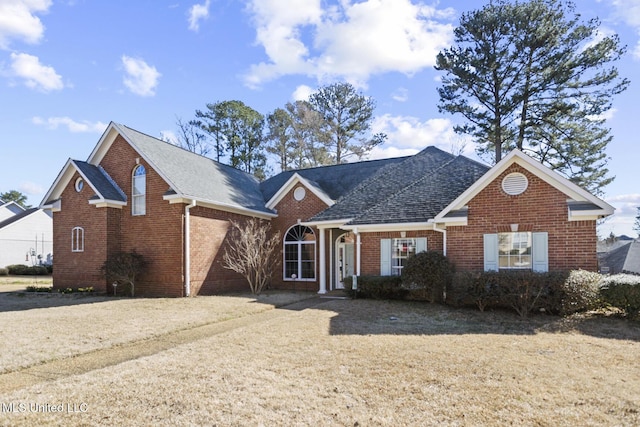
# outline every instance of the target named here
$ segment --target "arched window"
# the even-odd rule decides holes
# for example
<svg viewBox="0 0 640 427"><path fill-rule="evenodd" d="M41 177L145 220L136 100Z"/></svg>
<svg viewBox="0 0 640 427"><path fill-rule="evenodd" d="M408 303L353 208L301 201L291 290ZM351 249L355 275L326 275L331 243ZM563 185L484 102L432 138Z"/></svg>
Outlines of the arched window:
<svg viewBox="0 0 640 427"><path fill-rule="evenodd" d="M316 246L315 234L311 228L301 225L295 225L289 229L285 236L284 243L284 280L315 280Z"/></svg>
<svg viewBox="0 0 640 427"><path fill-rule="evenodd" d="M73 227L71 235L71 240L72 252L84 252L84 229L80 227Z"/></svg>
<svg viewBox="0 0 640 427"><path fill-rule="evenodd" d="M132 215L145 215L146 211L146 168L142 165L138 165L133 169L132 192Z"/></svg>

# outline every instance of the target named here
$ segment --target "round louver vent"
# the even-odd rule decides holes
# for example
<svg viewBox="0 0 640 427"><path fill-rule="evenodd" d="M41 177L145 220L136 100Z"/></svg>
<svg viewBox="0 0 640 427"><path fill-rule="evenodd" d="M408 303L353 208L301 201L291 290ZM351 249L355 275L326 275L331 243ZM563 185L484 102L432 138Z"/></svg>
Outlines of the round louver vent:
<svg viewBox="0 0 640 427"><path fill-rule="evenodd" d="M503 179L502 183L502 187L503 191L509 195L518 195L523 193L527 189L528 185L528 180L526 176L521 173L515 172L508 175Z"/></svg>

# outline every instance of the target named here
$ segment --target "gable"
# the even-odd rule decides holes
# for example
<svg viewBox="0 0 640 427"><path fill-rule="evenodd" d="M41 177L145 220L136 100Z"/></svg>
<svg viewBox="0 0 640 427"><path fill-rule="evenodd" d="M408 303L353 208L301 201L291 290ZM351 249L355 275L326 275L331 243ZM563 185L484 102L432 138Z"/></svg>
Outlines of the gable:
<svg viewBox="0 0 640 427"><path fill-rule="evenodd" d="M318 183L306 179L297 173L294 173L280 189L267 201L266 206L269 209L274 209L286 195L293 191L297 192L294 196L296 200L301 201L305 196L304 192L309 191L313 194L328 207L333 205L335 202L324 190ZM297 189L299 188L304 189L303 191Z"/></svg>
<svg viewBox="0 0 640 427"><path fill-rule="evenodd" d="M105 160L111 164L103 166L109 171L118 164L108 160L111 152L121 150L118 146L120 142L125 142L135 154L115 157L142 160L159 175L166 184L163 198L170 203L188 203L197 202L199 205L266 218L274 217L273 212L266 208L257 179L251 175L203 156L198 155L166 142L118 124L111 122L101 137L85 163L99 168ZM55 201L55 196L61 194L63 184L68 184L69 173L67 164L43 201L42 205L49 205ZM127 187L127 181L121 186Z"/></svg>
<svg viewBox="0 0 640 427"><path fill-rule="evenodd" d="M507 191L511 191L509 183L503 183L503 179L512 172L520 172L525 171L564 195L566 202L567 216L570 221L587 220L595 220L612 214L615 210L612 206L581 188L556 172L548 168L515 148L511 152L440 212L436 217L436 221L445 223L453 221L457 223L465 222L466 218L460 215L455 215L456 212L463 212L467 207L470 201L480 194L485 188L494 182L502 188L503 194Z"/></svg>

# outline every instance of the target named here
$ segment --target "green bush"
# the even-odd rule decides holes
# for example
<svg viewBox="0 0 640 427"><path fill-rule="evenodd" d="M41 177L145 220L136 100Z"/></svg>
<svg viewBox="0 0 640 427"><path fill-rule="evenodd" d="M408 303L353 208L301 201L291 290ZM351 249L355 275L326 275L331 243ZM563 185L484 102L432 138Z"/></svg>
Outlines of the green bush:
<svg viewBox="0 0 640 427"><path fill-rule="evenodd" d="M454 271L453 266L441 252L435 251L422 252L408 258L402 272L401 276L403 287L409 290L412 298L434 302L442 302L445 290L451 282Z"/></svg>
<svg viewBox="0 0 640 427"><path fill-rule="evenodd" d="M403 299L408 295L409 291L403 288L400 276L359 276L357 279L357 290L352 289L353 282L351 277L345 278L345 292L352 297L378 299Z"/></svg>
<svg viewBox="0 0 640 427"><path fill-rule="evenodd" d="M637 318L640 314L640 276L636 276L625 274L620 274L616 275L603 277L600 283L600 293L605 303L621 309L625 311L628 317L633 318Z"/></svg>
<svg viewBox="0 0 640 427"><path fill-rule="evenodd" d="M0 268L0 276L7 276L9 274L9 270L6 268Z"/></svg>
<svg viewBox="0 0 640 427"><path fill-rule="evenodd" d="M31 285L26 287L26 292L41 292L50 293L52 290L52 288L48 286L35 286Z"/></svg>
<svg viewBox="0 0 640 427"><path fill-rule="evenodd" d="M456 271L453 275L450 283L445 290L445 304L457 307L469 306L474 304L469 291L470 289L478 278L479 273L468 271Z"/></svg>
<svg viewBox="0 0 640 427"><path fill-rule="evenodd" d="M48 273L46 266L29 266L21 264L17 264L15 265L10 265L6 267L9 274L14 275L47 275Z"/></svg>

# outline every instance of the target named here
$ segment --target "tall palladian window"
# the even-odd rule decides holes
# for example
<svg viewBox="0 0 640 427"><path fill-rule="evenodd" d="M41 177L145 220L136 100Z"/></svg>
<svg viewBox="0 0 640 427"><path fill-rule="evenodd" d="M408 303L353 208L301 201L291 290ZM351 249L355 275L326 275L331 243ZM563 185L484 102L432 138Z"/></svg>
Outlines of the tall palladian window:
<svg viewBox="0 0 640 427"><path fill-rule="evenodd" d="M142 165L138 165L133 169L132 192L132 215L145 215L146 211L146 168Z"/></svg>
<svg viewBox="0 0 640 427"><path fill-rule="evenodd" d="M284 243L284 280L315 280L316 274L315 270L316 256L316 240L315 235L312 229L306 226L300 225L295 225L289 229L285 236Z"/></svg>

